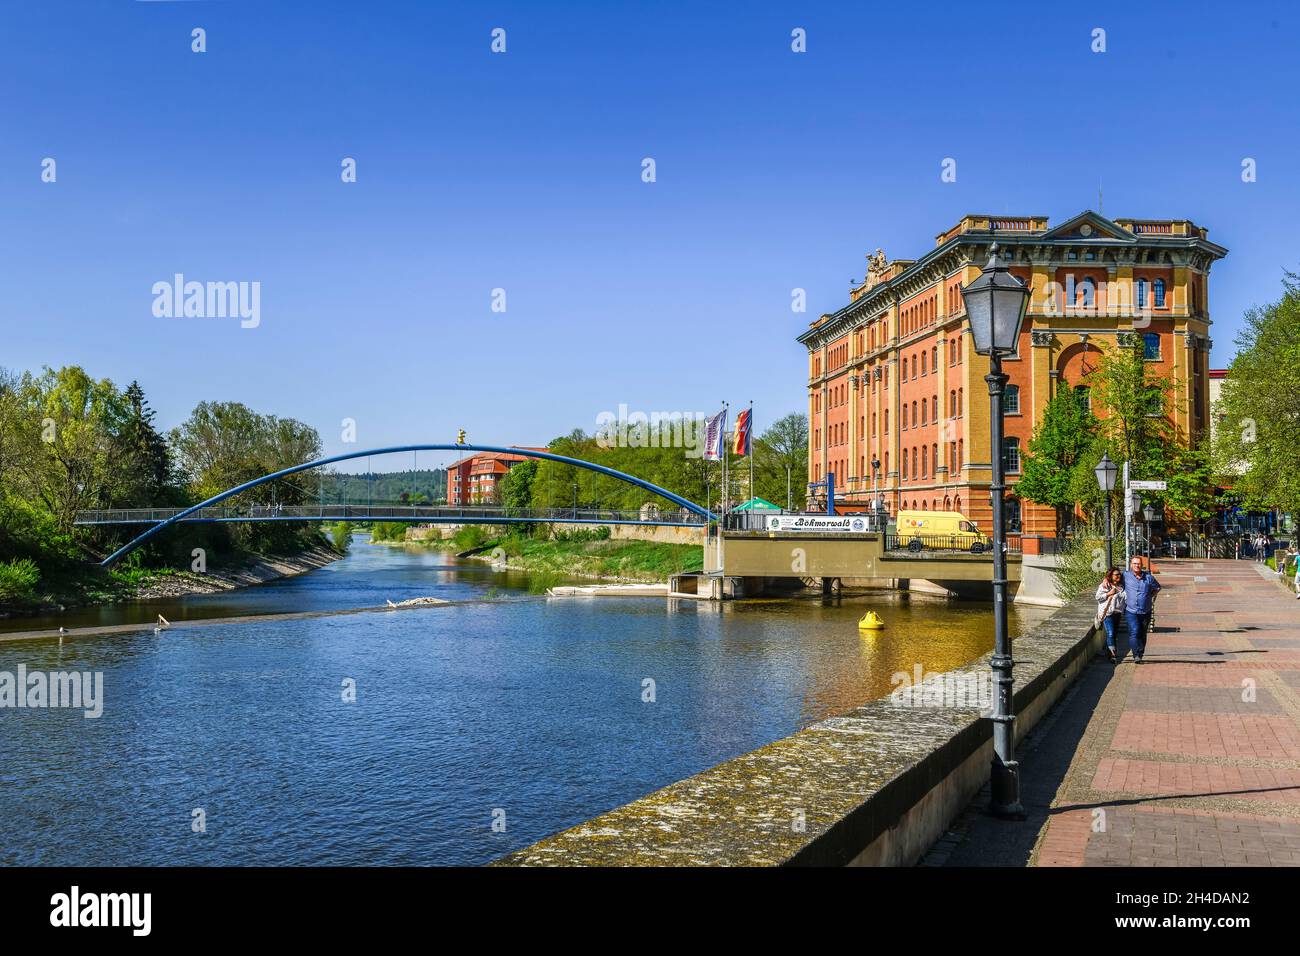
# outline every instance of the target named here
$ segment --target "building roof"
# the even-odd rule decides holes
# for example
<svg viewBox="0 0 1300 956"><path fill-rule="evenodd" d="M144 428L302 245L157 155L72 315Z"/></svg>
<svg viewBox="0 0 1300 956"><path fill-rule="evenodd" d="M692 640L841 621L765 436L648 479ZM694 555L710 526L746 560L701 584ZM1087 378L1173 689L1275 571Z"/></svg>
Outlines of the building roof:
<svg viewBox="0 0 1300 956"><path fill-rule="evenodd" d="M459 467L472 461L478 461L495 460L515 462L530 460L531 456L498 452L477 452L453 462L447 466L448 470ZM544 447L522 446L510 446L510 447L528 451L549 452L548 448Z"/></svg>
<svg viewBox="0 0 1300 956"><path fill-rule="evenodd" d="M1178 255L1190 255L1207 264L1222 257L1229 251L1207 239L1207 230L1188 220L1173 219L1159 220L1124 218L1112 220L1094 211L1086 210L1052 228L1046 216L996 216L970 214L936 237L936 246L917 260L887 260L881 249L868 258L871 266L867 280L850 291L850 303L831 314L822 315L796 338L810 348L845 334L889 304L907 298L934 282L938 274L947 274L969 263L995 239L1005 250L1024 247L1068 245L1102 251L1138 248L1159 248Z"/></svg>

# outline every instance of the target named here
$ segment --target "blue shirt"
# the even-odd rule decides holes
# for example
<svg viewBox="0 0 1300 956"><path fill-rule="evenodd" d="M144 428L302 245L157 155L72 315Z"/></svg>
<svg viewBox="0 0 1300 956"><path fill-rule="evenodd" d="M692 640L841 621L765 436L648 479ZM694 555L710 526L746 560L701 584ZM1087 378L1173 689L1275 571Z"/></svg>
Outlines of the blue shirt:
<svg viewBox="0 0 1300 956"><path fill-rule="evenodd" d="M1123 574L1123 584L1126 600L1127 611L1136 614L1146 614L1152 610L1152 601L1156 593L1161 590L1161 586L1149 572L1142 572L1140 576L1136 575L1130 570L1125 570Z"/></svg>

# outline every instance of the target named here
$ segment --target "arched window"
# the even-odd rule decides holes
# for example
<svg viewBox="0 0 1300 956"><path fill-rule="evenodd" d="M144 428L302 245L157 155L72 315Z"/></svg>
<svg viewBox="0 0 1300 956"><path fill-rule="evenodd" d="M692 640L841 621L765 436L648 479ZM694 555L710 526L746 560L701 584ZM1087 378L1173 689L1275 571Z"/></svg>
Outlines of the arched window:
<svg viewBox="0 0 1300 956"><path fill-rule="evenodd" d="M927 477L929 473L929 461L928 448L923 446L921 450L921 477Z"/></svg>
<svg viewBox="0 0 1300 956"><path fill-rule="evenodd" d="M950 390L949 400L948 418L956 418L956 390Z"/></svg>
<svg viewBox="0 0 1300 956"><path fill-rule="evenodd" d="M964 412L964 405L963 388L959 387L957 391L957 417L961 417Z"/></svg>
<svg viewBox="0 0 1300 956"><path fill-rule="evenodd" d="M954 498L953 509L954 511L959 512L961 511L961 500L959 495Z"/></svg>
<svg viewBox="0 0 1300 956"><path fill-rule="evenodd" d="M1084 308L1092 308L1095 303L1095 282L1089 277L1085 277L1078 283L1077 296L1077 304Z"/></svg>
<svg viewBox="0 0 1300 956"><path fill-rule="evenodd" d="M931 364L933 369L937 370L938 366L938 349L936 344L932 349L931 358Z"/></svg>
<svg viewBox="0 0 1300 956"><path fill-rule="evenodd" d="M940 463L939 458L939 448L938 443L932 443L932 458L931 458L936 474ZM937 497L936 499L936 509L937 507Z"/></svg>
<svg viewBox="0 0 1300 956"><path fill-rule="evenodd" d="M1085 411L1091 411L1090 389L1086 386L1080 385L1074 387L1074 393L1076 397Z"/></svg>
<svg viewBox="0 0 1300 956"><path fill-rule="evenodd" d="M1165 281L1159 278L1154 280L1153 286L1154 296L1154 308L1165 308Z"/></svg>
<svg viewBox="0 0 1300 956"><path fill-rule="evenodd" d="M924 425L928 423L928 400L923 398L920 404L921 424Z"/></svg>
<svg viewBox="0 0 1300 956"><path fill-rule="evenodd" d="M1143 333L1143 338L1144 360L1160 360L1161 354L1160 337L1158 333L1152 332Z"/></svg>
<svg viewBox="0 0 1300 956"><path fill-rule="evenodd" d="M903 451L902 462L901 477L904 481L908 479L908 454L906 448Z"/></svg>
<svg viewBox="0 0 1300 956"><path fill-rule="evenodd" d="M883 433L888 435L889 429L889 411L887 408L884 413L883 424Z"/></svg>
<svg viewBox="0 0 1300 956"><path fill-rule="evenodd" d="M916 401L913 401L911 405L911 425L914 429L917 425L918 420L917 415L918 410Z"/></svg>
<svg viewBox="0 0 1300 956"><path fill-rule="evenodd" d="M1009 384L1005 386L1004 397L1004 412L1007 414L1020 414L1020 405L1019 386Z"/></svg>
<svg viewBox="0 0 1300 956"><path fill-rule="evenodd" d="M918 462L917 449L914 445L911 452L912 462L911 460L913 477L915 478L918 474L917 468Z"/></svg>
<svg viewBox="0 0 1300 956"><path fill-rule="evenodd" d="M1135 303L1137 308L1145 308L1147 304L1147 288L1148 284L1146 279L1138 279L1136 284Z"/></svg>
<svg viewBox="0 0 1300 956"><path fill-rule="evenodd" d="M927 373L927 355L923 350L920 355L921 376L925 376Z"/></svg>

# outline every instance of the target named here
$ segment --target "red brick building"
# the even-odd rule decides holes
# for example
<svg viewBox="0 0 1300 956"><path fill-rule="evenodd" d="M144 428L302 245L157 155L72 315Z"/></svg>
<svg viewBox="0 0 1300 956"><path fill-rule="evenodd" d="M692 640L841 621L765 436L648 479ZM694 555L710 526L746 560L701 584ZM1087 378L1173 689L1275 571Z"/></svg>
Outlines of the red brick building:
<svg viewBox="0 0 1300 956"><path fill-rule="evenodd" d="M865 509L876 486L890 510L959 510L988 528L991 455L1001 453L1011 486L1019 479L1021 456L1048 401L1059 387L1084 388L1102 350L1139 335L1147 362L1176 383L1168 410L1177 434L1185 441L1196 441L1210 426L1208 273L1227 250L1209 241L1206 230L1187 220L1108 219L1088 210L1053 228L1045 217L968 215L936 237L935 247L917 259L890 260L879 250L869 258L868 280L851 291L849 304L814 321L798 338L808 351L809 482L820 482L833 472L843 510ZM960 288L977 277L995 240L1012 272L1031 285L1032 296L1017 353L1003 363L1009 378L1004 448L989 449L988 360L973 353ZM1055 510L1016 499L1012 490L1008 503L1010 530L1056 534Z"/></svg>
<svg viewBox="0 0 1300 956"><path fill-rule="evenodd" d="M447 470L447 503L453 505L484 504L499 504L498 483L515 464L529 459L526 455L480 452L452 463ZM512 446L531 451L546 451L549 449L524 446Z"/></svg>

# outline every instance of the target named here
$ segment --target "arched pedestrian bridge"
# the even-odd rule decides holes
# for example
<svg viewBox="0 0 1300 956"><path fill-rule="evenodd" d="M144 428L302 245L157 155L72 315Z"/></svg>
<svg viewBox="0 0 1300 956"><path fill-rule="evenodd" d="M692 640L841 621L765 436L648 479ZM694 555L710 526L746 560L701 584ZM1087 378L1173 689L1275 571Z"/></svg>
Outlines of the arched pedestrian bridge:
<svg viewBox="0 0 1300 956"><path fill-rule="evenodd" d="M107 568L167 528L178 523L355 520L398 521L428 523L509 524L523 522L549 522L662 526L705 525L716 517L704 507L643 479L594 463L552 453L523 448L462 444L417 444L359 451L307 462L256 478L224 491L190 507L177 509L119 509L79 512L75 519L77 525L151 525L100 563ZM623 481L667 500L681 510L673 512L623 512L575 508L525 511L488 507L428 506L382 503L303 504L290 506L222 504L240 493L291 475L341 462L374 456L421 451L443 451L503 453L559 463L587 470Z"/></svg>

